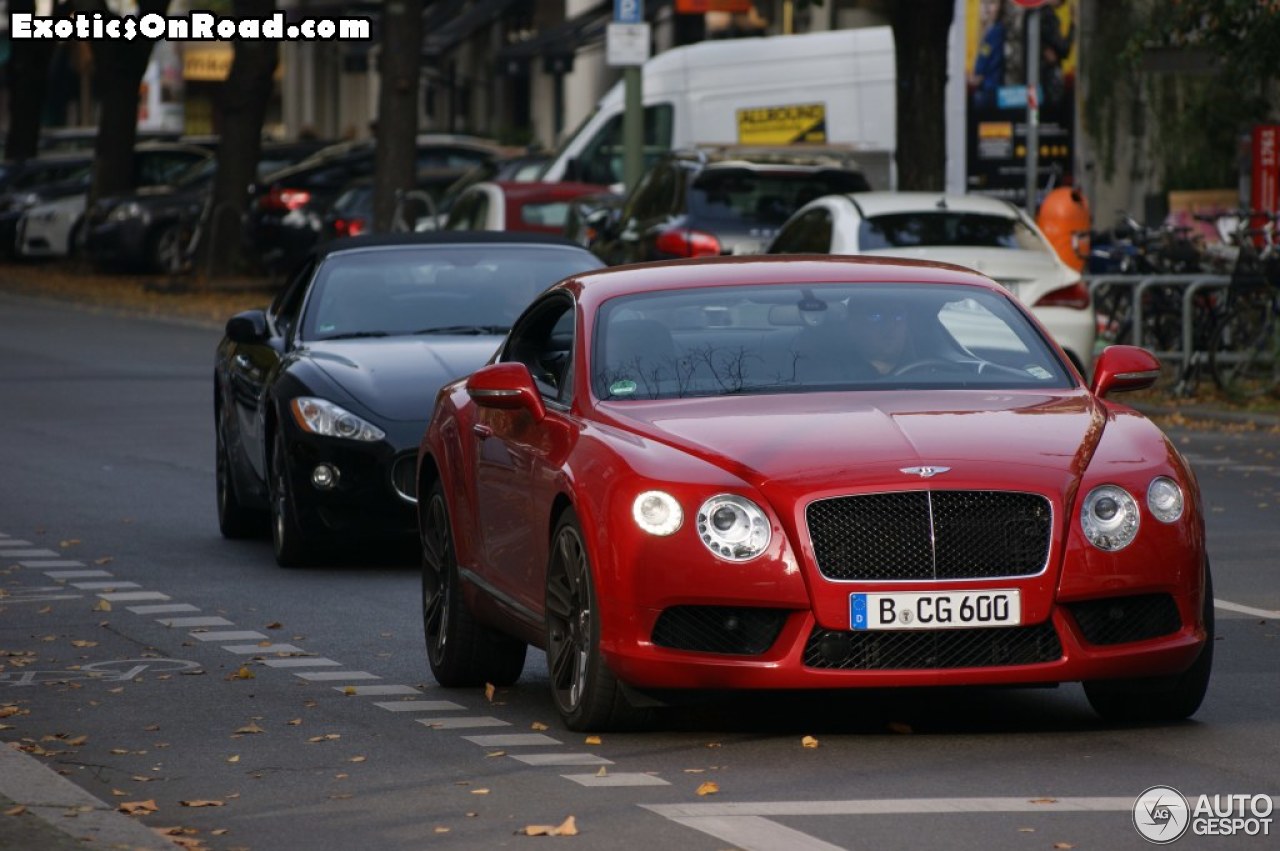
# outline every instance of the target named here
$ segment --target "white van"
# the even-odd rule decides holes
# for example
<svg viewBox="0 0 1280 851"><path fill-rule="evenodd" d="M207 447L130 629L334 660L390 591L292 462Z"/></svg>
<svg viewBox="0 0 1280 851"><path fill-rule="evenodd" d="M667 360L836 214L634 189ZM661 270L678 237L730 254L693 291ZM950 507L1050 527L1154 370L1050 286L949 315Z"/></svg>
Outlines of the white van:
<svg viewBox="0 0 1280 851"><path fill-rule="evenodd" d="M869 27L808 34L705 42L668 50L649 59L643 67L645 167L665 150L710 144L773 146L808 142L852 146L860 168L875 189L894 188L893 160L896 105L894 43L890 27ZM549 182L570 179L602 184L619 184L623 178L623 135L624 83L620 81L602 97L596 110L562 146L541 178Z"/></svg>

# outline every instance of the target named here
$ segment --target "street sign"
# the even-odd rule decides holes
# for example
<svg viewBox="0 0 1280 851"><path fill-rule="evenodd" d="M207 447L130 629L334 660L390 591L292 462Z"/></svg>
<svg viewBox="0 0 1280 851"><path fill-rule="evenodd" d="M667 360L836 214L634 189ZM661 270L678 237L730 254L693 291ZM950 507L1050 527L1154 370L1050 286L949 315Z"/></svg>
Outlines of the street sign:
<svg viewBox="0 0 1280 851"><path fill-rule="evenodd" d="M650 24L643 23L610 23L606 31L606 64L611 67L642 66L650 55Z"/></svg>
<svg viewBox="0 0 1280 851"><path fill-rule="evenodd" d="M614 0L614 12L613 19L614 23L633 24L643 23L644 18L644 5L643 0Z"/></svg>

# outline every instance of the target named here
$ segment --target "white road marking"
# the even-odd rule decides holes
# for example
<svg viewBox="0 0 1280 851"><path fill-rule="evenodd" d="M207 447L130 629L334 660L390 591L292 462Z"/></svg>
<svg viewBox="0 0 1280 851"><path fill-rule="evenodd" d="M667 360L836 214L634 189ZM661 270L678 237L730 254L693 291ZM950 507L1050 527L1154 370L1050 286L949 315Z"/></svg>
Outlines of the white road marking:
<svg viewBox="0 0 1280 851"><path fill-rule="evenodd" d="M473 717L446 717L434 719L416 719L418 723L433 729L454 729L476 727L492 727L511 726L510 722L489 716Z"/></svg>
<svg viewBox="0 0 1280 851"><path fill-rule="evenodd" d="M235 631L192 632L188 634L202 642L221 641L243 641L268 639L266 635L259 632L246 630Z"/></svg>
<svg viewBox="0 0 1280 851"><path fill-rule="evenodd" d="M603 765L610 765L615 764L610 760L593 753L540 753L538 754L507 754L511 759L535 766Z"/></svg>
<svg viewBox="0 0 1280 851"><path fill-rule="evenodd" d="M185 628L196 627L223 626L233 626L233 622L224 618L215 616L196 616L194 617L164 618L156 619L159 623L168 627L181 627Z"/></svg>
<svg viewBox="0 0 1280 851"><path fill-rule="evenodd" d="M24 540L8 538L7 536L0 539L0 548L21 547L29 547L34 546L31 542Z"/></svg>
<svg viewBox="0 0 1280 851"><path fill-rule="evenodd" d="M504 747L554 745L562 745L561 741L540 733L533 733L529 734L509 734L465 736L463 738L483 747Z"/></svg>
<svg viewBox="0 0 1280 851"><path fill-rule="evenodd" d="M449 701L441 700L415 700L411 701L400 701L376 702L375 705L383 709L394 712L463 710L468 707Z"/></svg>
<svg viewBox="0 0 1280 851"><path fill-rule="evenodd" d="M623 772L619 773L608 773L603 776L596 774L566 774L561 776L580 785L588 787L622 787L645 786L661 786L672 785L667 781L651 774Z"/></svg>
<svg viewBox="0 0 1280 851"><path fill-rule="evenodd" d="M39 560L23 560L18 562L21 566L34 569L47 568L70 568L85 567L84 562L76 560L58 559L41 559ZM0 553L0 555L15 555L12 553Z"/></svg>
<svg viewBox="0 0 1280 851"><path fill-rule="evenodd" d="M136 588L143 587L138 583L134 582L120 581L88 581L84 582L75 582L69 583L72 587L83 590L104 590L113 589Z"/></svg>
<svg viewBox="0 0 1280 851"><path fill-rule="evenodd" d="M380 679L377 675L371 673L359 671L352 672L332 671L324 672L306 672L295 674L297 677L311 681L361 680Z"/></svg>
<svg viewBox="0 0 1280 851"><path fill-rule="evenodd" d="M19 549L7 550L2 554L6 557L15 558L56 558L61 554L52 550L38 549Z"/></svg>
<svg viewBox="0 0 1280 851"><path fill-rule="evenodd" d="M152 600L168 600L172 599L168 595L158 592L134 591L127 592L101 593L97 595L101 598L112 602L116 602Z"/></svg>
<svg viewBox="0 0 1280 851"><path fill-rule="evenodd" d="M154 605L145 605L128 607L129 611L139 615L152 614L187 612L193 612L200 611L199 607L189 604L156 604Z"/></svg>
<svg viewBox="0 0 1280 851"><path fill-rule="evenodd" d="M223 649L229 652L244 655L260 654L264 655L279 654L301 654L307 652L301 648L287 643L283 644L272 643L265 645L258 644L252 645L224 645Z"/></svg>
<svg viewBox="0 0 1280 851"><path fill-rule="evenodd" d="M386 684L384 685L356 685L347 687L341 686L335 688L335 690L346 692L348 688L352 689L356 696L416 695L423 694L420 690L411 686Z"/></svg>
<svg viewBox="0 0 1280 851"><path fill-rule="evenodd" d="M275 668L338 666L342 663L323 657L288 657L262 660L264 665Z"/></svg>
<svg viewBox="0 0 1280 851"><path fill-rule="evenodd" d="M45 571L45 575L53 579L59 579L66 580L79 578L84 579L99 577L111 577L113 574L108 571L99 569L88 569L84 570L51 570Z"/></svg>
<svg viewBox="0 0 1280 851"><path fill-rule="evenodd" d="M1280 611L1274 610L1268 610L1246 606L1236 603L1215 598L1214 603L1216 608L1262 618L1269 619L1280 619Z"/></svg>

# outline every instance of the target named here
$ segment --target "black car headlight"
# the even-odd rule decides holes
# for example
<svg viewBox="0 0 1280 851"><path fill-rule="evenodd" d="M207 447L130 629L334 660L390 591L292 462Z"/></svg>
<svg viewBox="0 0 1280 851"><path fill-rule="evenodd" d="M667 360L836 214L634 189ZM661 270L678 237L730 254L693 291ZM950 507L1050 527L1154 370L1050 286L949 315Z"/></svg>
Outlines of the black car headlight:
<svg viewBox="0 0 1280 851"><path fill-rule="evenodd" d="M298 397L291 401L292 412L297 423L304 431L325 436L365 442L379 441L385 438L385 432L358 416L327 400L314 397Z"/></svg>

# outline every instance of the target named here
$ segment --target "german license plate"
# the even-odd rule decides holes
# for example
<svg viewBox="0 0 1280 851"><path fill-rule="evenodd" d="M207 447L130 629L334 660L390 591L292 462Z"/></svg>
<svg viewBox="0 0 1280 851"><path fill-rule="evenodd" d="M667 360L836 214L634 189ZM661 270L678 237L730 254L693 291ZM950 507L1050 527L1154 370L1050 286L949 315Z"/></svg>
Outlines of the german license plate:
<svg viewBox="0 0 1280 851"><path fill-rule="evenodd" d="M918 592L850 595L851 630L914 630L947 629L1017 625L1021 623L1020 592L1015 588L961 592Z"/></svg>

